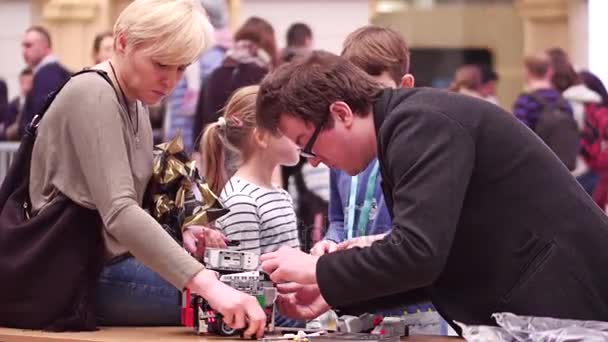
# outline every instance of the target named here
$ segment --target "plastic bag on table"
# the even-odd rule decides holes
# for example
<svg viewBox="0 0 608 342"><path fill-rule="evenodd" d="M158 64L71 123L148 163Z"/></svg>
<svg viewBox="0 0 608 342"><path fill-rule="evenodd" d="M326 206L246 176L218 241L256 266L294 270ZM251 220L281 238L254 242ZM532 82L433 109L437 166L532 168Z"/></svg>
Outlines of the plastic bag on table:
<svg viewBox="0 0 608 342"><path fill-rule="evenodd" d="M490 341L495 342L515 342L519 340L514 339L509 332L502 328L493 326L473 325L467 325L460 322L455 322L460 326L462 330L462 336L465 338L467 342L486 342Z"/></svg>
<svg viewBox="0 0 608 342"><path fill-rule="evenodd" d="M564 342L587 341L593 342L608 341L608 322L575 320L544 317L520 316L510 313L497 313L492 315L500 327L478 326L468 326L461 323L457 323L463 328L463 337L469 341L529 342Z"/></svg>

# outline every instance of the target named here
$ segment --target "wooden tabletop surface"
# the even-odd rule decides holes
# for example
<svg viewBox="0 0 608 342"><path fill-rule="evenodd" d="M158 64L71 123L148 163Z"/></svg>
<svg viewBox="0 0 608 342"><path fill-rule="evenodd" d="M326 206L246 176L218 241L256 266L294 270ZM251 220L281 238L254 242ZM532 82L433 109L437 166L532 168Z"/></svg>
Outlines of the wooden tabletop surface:
<svg viewBox="0 0 608 342"><path fill-rule="evenodd" d="M182 327L103 327L99 331L93 332L63 333L51 333L38 331L14 329L0 328L0 342L91 342L110 341L115 342L152 341L174 342L191 341L208 342L206 341L227 342L237 341L242 342L246 340L213 336L196 336L191 329ZM463 339L451 337L427 336L412 336L401 339L402 341L415 342L450 342L463 341Z"/></svg>

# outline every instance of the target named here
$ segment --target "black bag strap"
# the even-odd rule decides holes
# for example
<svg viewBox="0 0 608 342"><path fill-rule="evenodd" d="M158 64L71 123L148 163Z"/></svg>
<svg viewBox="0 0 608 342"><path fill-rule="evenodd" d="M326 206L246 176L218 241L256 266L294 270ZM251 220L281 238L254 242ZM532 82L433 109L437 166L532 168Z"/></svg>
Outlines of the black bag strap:
<svg viewBox="0 0 608 342"><path fill-rule="evenodd" d="M42 118L57 95L69 81L69 79L65 82L59 88L48 95L45 101L42 111L34 116L31 122L25 128L25 133L21 140L19 148L11 165L7 174L0 187L0 210L4 205L9 197L19 184L29 184L29 178L32 153L38 127ZM101 76L105 80L114 88L111 80L105 71L96 69L84 69L70 76L71 79L82 74L94 72ZM23 207L25 214L28 219L31 217L30 211L31 205L29 198L29 194L25 193ZM20 179L25 179L25 181L20 183Z"/></svg>
<svg viewBox="0 0 608 342"><path fill-rule="evenodd" d="M560 95L556 102L549 102L541 96L534 92L527 93L534 101L538 103L542 106L544 110L551 111L558 109L556 110L564 110L561 108L569 106L568 105L568 104L564 98Z"/></svg>
<svg viewBox="0 0 608 342"><path fill-rule="evenodd" d="M25 129L25 134L32 136L36 136L38 126L42 118L58 94L69 81L71 79L80 75L94 72L101 76L105 80L113 87L113 83L106 72L102 70L86 68L74 74L56 90L50 93L47 97L41 111L33 117L32 121L29 123Z"/></svg>
<svg viewBox="0 0 608 342"><path fill-rule="evenodd" d="M553 104L548 102L541 96L540 96L534 92L531 92L527 94L536 102L539 103L542 107L546 108L553 109Z"/></svg>

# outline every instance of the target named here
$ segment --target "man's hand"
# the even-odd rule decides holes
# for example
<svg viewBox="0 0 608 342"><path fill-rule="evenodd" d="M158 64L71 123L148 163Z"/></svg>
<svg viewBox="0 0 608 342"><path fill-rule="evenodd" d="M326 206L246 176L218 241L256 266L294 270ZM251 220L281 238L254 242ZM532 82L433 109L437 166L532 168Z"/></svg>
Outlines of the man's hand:
<svg viewBox="0 0 608 342"><path fill-rule="evenodd" d="M202 258L204 254L205 248L226 248L227 238L222 233L215 229L197 225L193 225L187 227L182 234L184 248L198 259Z"/></svg>
<svg viewBox="0 0 608 342"><path fill-rule="evenodd" d="M265 254L260 257L261 265L262 270L269 274L272 281L277 283L286 282L294 282L302 284L312 284L316 283L316 264L319 257L307 254L297 249L286 247L282 247L277 251Z"/></svg>
<svg viewBox="0 0 608 342"><path fill-rule="evenodd" d="M336 242L329 240L321 240L314 245L310 252L310 254L316 256L320 256L326 254L331 253L337 250L338 245Z"/></svg>
<svg viewBox="0 0 608 342"><path fill-rule="evenodd" d="M387 234L378 234L376 235L362 236L350 239L340 243L337 246L337 250L343 250L358 247L367 247L371 246L373 242L383 239Z"/></svg>
<svg viewBox="0 0 608 342"><path fill-rule="evenodd" d="M281 313L289 317L296 319L311 319L315 318L329 310L330 307L320 293L320 291L317 285L302 285L294 283L288 283L284 284L278 284L277 287L280 294L277 300L277 304Z"/></svg>

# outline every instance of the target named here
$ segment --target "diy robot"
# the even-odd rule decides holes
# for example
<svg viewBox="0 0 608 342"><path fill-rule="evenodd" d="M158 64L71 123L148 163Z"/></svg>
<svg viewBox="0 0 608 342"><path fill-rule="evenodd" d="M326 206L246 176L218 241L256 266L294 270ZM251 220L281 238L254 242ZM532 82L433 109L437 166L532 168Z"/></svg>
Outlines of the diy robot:
<svg viewBox="0 0 608 342"><path fill-rule="evenodd" d="M207 268L221 273L220 281L240 291L255 297L265 312L267 317L266 332L273 332L275 312L274 305L277 294L276 288L267 274L256 270L259 263L259 256L254 253L235 251L223 249L210 249L205 250L204 262ZM182 306L181 315L182 325L192 327L197 334L217 334L223 336L238 335L240 331L233 329L224 323L221 315L213 310L204 298L187 290L182 293Z"/></svg>
<svg viewBox="0 0 608 342"><path fill-rule="evenodd" d="M397 338L409 335L409 330L403 317L382 317L368 313L357 316L345 315L338 317L337 324L337 332L344 334L353 334L368 333L372 335L378 335L388 338L393 337L397 337Z"/></svg>

